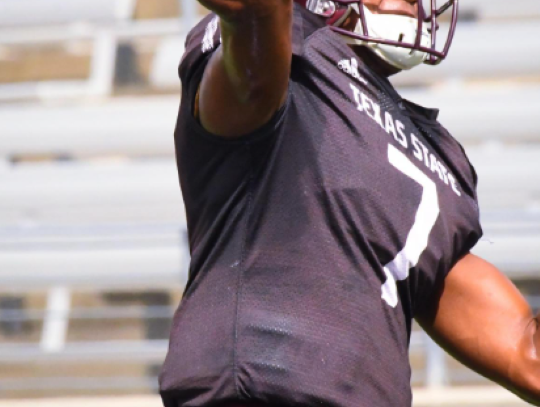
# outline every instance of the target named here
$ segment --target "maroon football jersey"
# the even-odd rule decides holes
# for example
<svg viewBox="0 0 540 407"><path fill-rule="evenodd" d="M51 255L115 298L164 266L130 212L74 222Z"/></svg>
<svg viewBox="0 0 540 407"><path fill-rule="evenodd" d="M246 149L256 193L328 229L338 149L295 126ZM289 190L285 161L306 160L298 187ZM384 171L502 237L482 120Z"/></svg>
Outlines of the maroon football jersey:
<svg viewBox="0 0 540 407"><path fill-rule="evenodd" d="M430 306L430 297L458 259L468 252L481 235L476 194L476 175L459 143L436 121L437 111L423 108L401 98L386 79L373 72L343 40L309 12L295 7L293 31L293 58L287 103L262 129L235 139L224 139L206 132L193 116L194 99L207 61L221 43L217 16L209 15L190 33L180 69L183 90L175 137L179 175L186 209L192 259L187 288L174 318L168 355L160 376L160 389L166 407L196 407L231 400L254 400L282 405L357 407L411 406L410 372L408 348L412 319L417 311Z"/></svg>

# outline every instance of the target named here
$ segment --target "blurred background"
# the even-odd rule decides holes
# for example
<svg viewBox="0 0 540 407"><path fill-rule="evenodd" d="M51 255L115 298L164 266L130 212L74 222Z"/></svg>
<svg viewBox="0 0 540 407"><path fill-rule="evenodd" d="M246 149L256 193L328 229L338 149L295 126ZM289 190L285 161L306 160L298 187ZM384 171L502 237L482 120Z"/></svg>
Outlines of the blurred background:
<svg viewBox="0 0 540 407"><path fill-rule="evenodd" d="M182 200L174 160L173 134L180 88L177 72L186 33L205 13L195 0L0 0L0 407L21 406L160 406L157 390L157 374L166 352L171 319L181 298L189 260ZM461 20L449 58L438 68L422 67L392 79L405 97L422 105L441 108L440 120L466 148L480 178L479 191L485 237L474 251L497 265L518 285L536 311L540 308L540 3L536 0L461 0ZM516 399L445 355L416 326L410 343L416 406L521 405Z"/></svg>

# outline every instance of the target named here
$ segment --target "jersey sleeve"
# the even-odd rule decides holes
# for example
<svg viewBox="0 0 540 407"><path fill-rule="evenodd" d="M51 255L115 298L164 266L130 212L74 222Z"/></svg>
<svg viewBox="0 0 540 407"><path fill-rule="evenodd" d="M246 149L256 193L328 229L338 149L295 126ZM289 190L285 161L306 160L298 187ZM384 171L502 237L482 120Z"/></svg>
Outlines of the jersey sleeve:
<svg viewBox="0 0 540 407"><path fill-rule="evenodd" d="M474 209L470 218L468 232L463 242L462 246L453 262L452 266L462 257L472 250L475 245L476 245L483 235L483 231L480 220L480 209L477 191L478 183L478 175L473 165L470 161L463 146L458 143L459 148L463 156L466 182L469 186L471 192L469 197L472 201L472 205Z"/></svg>
<svg viewBox="0 0 540 407"><path fill-rule="evenodd" d="M268 123L252 133L232 139L227 139L213 134L205 130L194 116L194 105L199 86L206 66L213 53L221 44L218 16L210 14L199 23L189 34L186 41L185 52L180 63L179 74L182 85L181 102L175 130L175 148L180 181L185 205L191 246L209 235L211 231L221 229L217 223L242 202L249 191L249 180L252 173L265 163L265 159L275 144L275 140L281 135L281 124L287 110L288 101Z"/></svg>
<svg viewBox="0 0 540 407"><path fill-rule="evenodd" d="M459 178L459 184L462 190L460 199L461 203L456 207L456 211L450 222L445 228L450 237L451 247L440 247L436 240L435 244L436 252L442 253L448 250L451 255L431 265L432 269L420 274L414 288L414 314L433 306L433 299L443 285L446 278L457 262L472 250L483 235L480 219L477 190L478 179L477 174L464 149L447 131L443 130L447 136L448 144L446 150L454 171L454 175Z"/></svg>

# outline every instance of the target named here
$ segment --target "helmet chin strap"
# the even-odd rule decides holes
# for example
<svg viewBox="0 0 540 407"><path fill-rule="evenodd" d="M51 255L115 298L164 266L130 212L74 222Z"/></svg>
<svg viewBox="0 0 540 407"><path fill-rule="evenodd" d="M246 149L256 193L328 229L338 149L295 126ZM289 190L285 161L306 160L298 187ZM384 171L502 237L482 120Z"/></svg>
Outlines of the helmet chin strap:
<svg viewBox="0 0 540 407"><path fill-rule="evenodd" d="M367 7L363 6L364 10L365 19L369 36L411 44L415 42L417 33L418 25L417 19L401 15L383 14L377 14L371 13ZM402 70L407 70L421 64L429 57L428 53L417 50L413 50L396 46L375 43L341 35L348 44L366 46L375 52L376 55L386 62L395 67ZM420 44L426 47L430 47L430 36L427 28L423 28L421 35ZM363 35L364 31L361 19L359 19L353 32L359 35ZM349 5L349 9L354 9L359 15L358 5ZM345 21L346 17L331 25L337 26ZM350 10L346 15L350 15Z"/></svg>

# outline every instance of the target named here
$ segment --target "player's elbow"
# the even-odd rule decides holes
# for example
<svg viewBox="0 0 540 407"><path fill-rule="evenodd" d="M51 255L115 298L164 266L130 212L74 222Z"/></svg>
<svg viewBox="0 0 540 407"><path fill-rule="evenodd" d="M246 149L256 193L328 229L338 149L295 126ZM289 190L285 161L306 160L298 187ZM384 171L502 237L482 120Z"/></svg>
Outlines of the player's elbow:
<svg viewBox="0 0 540 407"><path fill-rule="evenodd" d="M261 77L263 78L252 78L239 89L237 96L239 102L246 105L252 106L257 110L275 110L282 104L287 90L287 81L270 81L269 78Z"/></svg>
<svg viewBox="0 0 540 407"><path fill-rule="evenodd" d="M519 348L519 352L514 362L513 371L511 375L513 384L517 394L525 400L534 405L540 406L540 337L539 322L538 317L531 320L528 324L521 341L521 345Z"/></svg>
<svg viewBox="0 0 540 407"><path fill-rule="evenodd" d="M514 392L524 400L531 404L536 406L540 406L540 366L535 367L537 368L532 369L528 369L520 373L520 377L519 384L513 388Z"/></svg>
<svg viewBox="0 0 540 407"><path fill-rule="evenodd" d="M248 123L254 123L245 127L251 131L259 127L263 124L268 122L285 102L287 89L286 85L278 83L269 84L264 80L252 82L249 87L243 89L237 97L238 103L244 116L244 120Z"/></svg>
<svg viewBox="0 0 540 407"><path fill-rule="evenodd" d="M539 359L540 355L535 357L534 364L528 369L524 373L524 384L522 394L524 399L530 403L536 406L540 406L540 361Z"/></svg>

